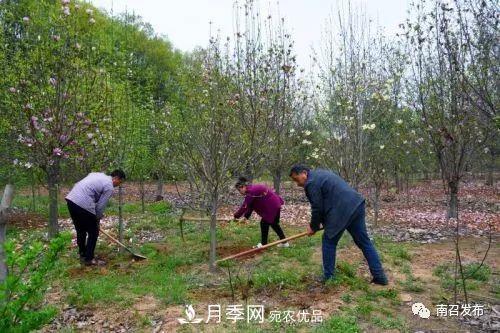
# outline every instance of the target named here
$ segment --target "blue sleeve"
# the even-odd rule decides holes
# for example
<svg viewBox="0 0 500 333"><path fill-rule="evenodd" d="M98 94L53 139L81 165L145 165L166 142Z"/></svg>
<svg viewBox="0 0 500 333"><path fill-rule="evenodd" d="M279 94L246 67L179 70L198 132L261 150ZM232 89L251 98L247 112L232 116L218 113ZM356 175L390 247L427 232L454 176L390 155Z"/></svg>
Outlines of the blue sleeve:
<svg viewBox="0 0 500 333"><path fill-rule="evenodd" d="M311 207L311 217L310 226L312 230L317 231L320 229L320 226L323 222L323 198L321 190L321 185L312 183L305 188L306 195L310 203Z"/></svg>

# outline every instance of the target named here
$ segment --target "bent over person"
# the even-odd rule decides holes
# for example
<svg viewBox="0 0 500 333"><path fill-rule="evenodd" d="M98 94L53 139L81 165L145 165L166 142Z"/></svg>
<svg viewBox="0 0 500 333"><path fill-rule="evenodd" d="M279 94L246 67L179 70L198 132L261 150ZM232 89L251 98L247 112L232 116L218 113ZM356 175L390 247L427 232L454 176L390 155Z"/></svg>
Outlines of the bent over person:
<svg viewBox="0 0 500 333"><path fill-rule="evenodd" d="M251 184L250 180L244 177L240 177L235 185L237 189L245 198L243 203L236 213L234 213L234 218L237 219L244 215L247 220L251 215L254 210L261 218L260 226L261 230L261 243L256 244L255 248L259 248L267 244L268 238L269 228L273 229L280 239L285 239L285 235L279 224L281 208L284 203L282 198L264 184ZM278 245L278 247L289 247L289 243L285 242Z"/></svg>
<svg viewBox="0 0 500 333"><path fill-rule="evenodd" d="M323 259L324 281L334 277L334 273L336 257L336 247L344 231L347 230L351 235L357 247L361 249L366 260L373 278L372 283L383 285L387 285L388 281L377 252L367 233L365 222L365 201L363 197L346 183L340 176L328 170L312 170L302 165L296 165L291 169L290 176L298 186L303 187L311 206L311 221L307 230L309 235L313 235L322 225L324 229L322 241L322 253Z"/></svg>
<svg viewBox="0 0 500 333"><path fill-rule="evenodd" d="M105 208L109 200L113 193L113 188L120 185L125 179L125 173L121 170L115 170L110 175L95 172L91 173L74 185L72 189L65 198L67 202L68 209L76 231L78 249L81 263L87 265L96 265L99 263L94 258L94 253L99 233L99 223L104 213Z"/></svg>

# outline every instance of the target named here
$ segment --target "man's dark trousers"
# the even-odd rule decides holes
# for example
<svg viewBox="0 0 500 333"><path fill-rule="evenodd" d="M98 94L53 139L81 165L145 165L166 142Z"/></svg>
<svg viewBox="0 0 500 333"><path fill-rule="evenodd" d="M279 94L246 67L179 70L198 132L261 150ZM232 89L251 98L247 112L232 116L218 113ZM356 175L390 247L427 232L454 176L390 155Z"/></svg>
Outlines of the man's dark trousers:
<svg viewBox="0 0 500 333"><path fill-rule="evenodd" d="M79 250L80 257L87 261L91 261L94 257L94 253L99 233L99 221L95 215L77 205L70 200L66 200L69 212L76 230L77 238L77 243Z"/></svg>
<svg viewBox="0 0 500 333"><path fill-rule="evenodd" d="M385 279L385 275L379 256L368 235L365 222L365 205L364 202L360 204L351 217L345 229L350 233L355 243L362 251L366 260L367 260L371 274L376 279ZM344 231L343 229L332 238L329 238L325 233L323 234L322 243L323 266L325 280L334 277L335 264L336 258L336 247Z"/></svg>

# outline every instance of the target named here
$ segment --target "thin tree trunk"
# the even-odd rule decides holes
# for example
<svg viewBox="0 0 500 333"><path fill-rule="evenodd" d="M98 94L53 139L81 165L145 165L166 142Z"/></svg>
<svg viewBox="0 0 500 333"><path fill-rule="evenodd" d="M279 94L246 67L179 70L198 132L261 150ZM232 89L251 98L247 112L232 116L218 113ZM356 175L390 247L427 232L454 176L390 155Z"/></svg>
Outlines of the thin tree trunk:
<svg viewBox="0 0 500 333"><path fill-rule="evenodd" d="M411 203L410 202L410 190L409 192L410 176L412 175L406 174L405 175L406 191L406 196L407 204Z"/></svg>
<svg viewBox="0 0 500 333"><path fill-rule="evenodd" d="M374 226L377 226L378 220L379 212L380 186L381 188L380 184L376 183L375 186L374 205Z"/></svg>
<svg viewBox="0 0 500 333"><path fill-rule="evenodd" d="M157 187L156 191L155 200L156 202L164 200L163 199L163 180L160 178L162 177L158 177L157 183Z"/></svg>
<svg viewBox="0 0 500 333"><path fill-rule="evenodd" d="M452 182L449 182L449 201L448 214L448 218L458 218L458 182L454 181L450 181Z"/></svg>
<svg viewBox="0 0 500 333"><path fill-rule="evenodd" d="M397 168L395 168L394 172L394 176L396 192L398 194L400 193L400 189L401 185L400 184L400 180L399 173Z"/></svg>
<svg viewBox="0 0 500 333"><path fill-rule="evenodd" d="M490 158L487 174L486 181L486 185L489 186L493 186L494 184L494 173L493 175L495 168L495 158L493 150L491 150L489 155L491 159Z"/></svg>
<svg viewBox="0 0 500 333"><path fill-rule="evenodd" d="M273 175L273 184L275 192L279 195L280 194L281 186L281 179L282 175L281 174L281 170L276 170L274 174Z"/></svg>
<svg viewBox="0 0 500 333"><path fill-rule="evenodd" d="M118 229L119 241L122 242L123 242L123 194L123 190L121 184L118 189L118 206L119 230ZM124 250L121 247L120 246L120 251Z"/></svg>
<svg viewBox="0 0 500 333"><path fill-rule="evenodd" d="M14 195L14 186L11 184L7 184L4 190L0 208L0 283L6 279L8 271L6 263L5 253L3 247L6 240L6 229L8 209L10 208Z"/></svg>
<svg viewBox="0 0 500 333"><path fill-rule="evenodd" d="M217 242L216 237L217 215L218 193L213 193L212 197L210 217L210 250L209 267L211 272L214 272L216 269L215 260L216 262L216 248Z"/></svg>
<svg viewBox="0 0 500 333"><path fill-rule="evenodd" d="M35 185L35 181L34 172L32 168L31 173L31 189L32 201L31 210L34 212L36 212L36 202Z"/></svg>
<svg viewBox="0 0 500 333"><path fill-rule="evenodd" d="M142 180L140 180L140 187L141 205L142 213L145 213L145 188L144 181Z"/></svg>
<svg viewBox="0 0 500 333"><path fill-rule="evenodd" d="M48 179L49 201L49 211L48 232L49 238L55 237L59 234L58 215L58 194L59 190L58 186L59 176L59 161L55 161L53 165L49 167L48 172Z"/></svg>

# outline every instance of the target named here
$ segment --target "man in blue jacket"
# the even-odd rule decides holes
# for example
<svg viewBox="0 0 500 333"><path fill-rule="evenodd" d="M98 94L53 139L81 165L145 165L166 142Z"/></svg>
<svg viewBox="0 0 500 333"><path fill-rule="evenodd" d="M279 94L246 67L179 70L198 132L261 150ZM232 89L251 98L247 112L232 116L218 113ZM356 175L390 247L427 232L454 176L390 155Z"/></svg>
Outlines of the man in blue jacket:
<svg viewBox="0 0 500 333"><path fill-rule="evenodd" d="M383 285L387 285L388 281L379 258L378 254L367 233L365 222L365 199L353 189L340 177L331 171L318 169L312 170L302 165L296 165L291 168L290 176L298 186L303 187L311 206L311 221L307 230L309 235L313 235L322 225L324 229L322 241L322 253L323 259L324 281L334 277L336 250L337 245L345 229L350 233L355 243L362 251L368 263L373 278L372 283Z"/></svg>

